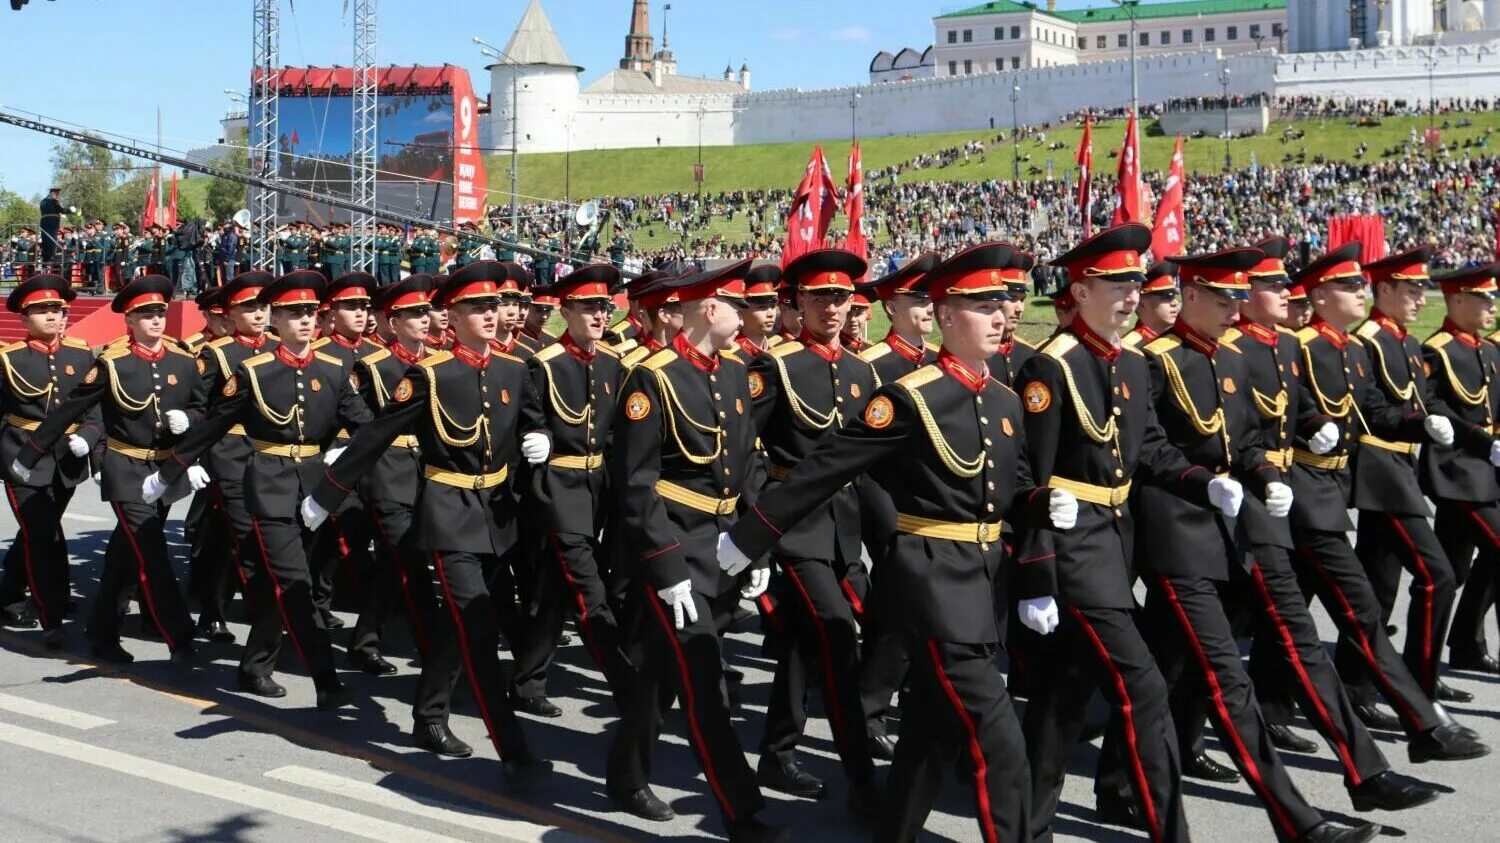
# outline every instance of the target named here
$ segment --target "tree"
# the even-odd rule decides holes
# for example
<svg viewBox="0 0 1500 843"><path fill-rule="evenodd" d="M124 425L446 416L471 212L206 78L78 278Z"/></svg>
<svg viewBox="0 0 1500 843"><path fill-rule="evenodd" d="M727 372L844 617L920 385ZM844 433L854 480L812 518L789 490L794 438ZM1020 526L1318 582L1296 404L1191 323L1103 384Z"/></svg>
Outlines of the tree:
<svg viewBox="0 0 1500 843"><path fill-rule="evenodd" d="M127 180L113 191L111 197L109 223L124 222L134 231L139 230L151 177L149 171L137 171Z"/></svg>
<svg viewBox="0 0 1500 843"><path fill-rule="evenodd" d="M103 218L112 209L111 192L121 179L123 173L110 150L75 142L54 145L51 159L53 170L53 185L62 189L62 200L66 206L78 207L82 219ZM68 219L67 223L76 223L77 219Z"/></svg>
<svg viewBox="0 0 1500 843"><path fill-rule="evenodd" d="M28 200L13 191L0 190L0 234L8 235L3 239L8 240L8 236L13 236L21 226L37 227L39 215L38 206L40 200Z"/></svg>
<svg viewBox="0 0 1500 843"><path fill-rule="evenodd" d="M208 213L216 220L221 222L229 219L239 210L247 206L246 186L240 183L212 176L205 197ZM226 160L220 162L219 166L235 172L244 173L248 172L248 151L242 146L231 146Z"/></svg>

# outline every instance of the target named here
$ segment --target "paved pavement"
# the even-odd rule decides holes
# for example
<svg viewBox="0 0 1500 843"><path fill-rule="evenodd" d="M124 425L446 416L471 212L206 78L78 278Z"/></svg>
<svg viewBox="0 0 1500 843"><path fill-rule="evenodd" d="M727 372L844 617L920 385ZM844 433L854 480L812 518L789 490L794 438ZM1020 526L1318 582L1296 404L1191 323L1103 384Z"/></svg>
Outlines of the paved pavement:
<svg viewBox="0 0 1500 843"><path fill-rule="evenodd" d="M656 790L680 815L672 824L649 824L611 811L602 783L606 744L614 719L607 689L580 643L563 649L550 687L565 717L525 722L534 748L556 761L557 774L533 791L512 793L501 784L499 765L473 707L461 691L452 727L478 750L470 760L439 759L409 746L410 701L418 673L401 623L393 624L393 658L401 673L388 679L346 674L360 702L336 715L316 712L311 682L288 647L279 676L291 693L283 700L261 700L234 691L237 645L206 645L212 663L188 674L169 665L161 642L139 637L129 619L125 644L138 661L123 669L91 663L77 624L64 654L47 653L36 631L0 630L0 778L7 790L0 811L4 839L32 841L328 841L720 839L723 832L676 713L670 717L656 759ZM1494 780L1500 772L1500 756L1456 764L1412 766L1397 735L1379 737L1395 768L1454 789L1434 804L1400 814L1372 814L1390 836L1447 841L1492 839ZM844 786L817 698L804 752L807 767L833 784L830 795L820 804L771 794L767 818L794 826L797 840L844 841L863 838L843 807ZM1245 785L1219 786L1189 781L1187 811L1195 839L1209 841L1271 840L1270 824ZM86 612L112 521L92 485L81 489L65 522L74 555L73 587ZM747 675L738 691L741 744L753 751L763 726L771 666L758 655L758 637L749 629L733 635L729 659ZM1075 753L1056 829L1064 839L1112 840L1138 837L1093 823L1091 777L1096 747L1086 745ZM1333 755L1324 748L1315 756L1287 756L1294 778L1310 801L1336 815L1353 816ZM1448 681L1477 695L1476 703L1449 708L1493 745L1500 744L1500 680L1459 673ZM972 793L951 781L928 824L925 840L978 841ZM13 536L16 525L8 510L0 515L0 533ZM1327 641L1332 628L1318 608Z"/></svg>

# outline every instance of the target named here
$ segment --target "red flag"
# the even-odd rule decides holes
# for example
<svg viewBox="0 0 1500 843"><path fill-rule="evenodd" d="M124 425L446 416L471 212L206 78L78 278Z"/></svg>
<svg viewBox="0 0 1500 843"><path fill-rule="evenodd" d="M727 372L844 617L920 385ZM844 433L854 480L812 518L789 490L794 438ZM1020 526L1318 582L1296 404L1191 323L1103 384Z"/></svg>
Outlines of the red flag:
<svg viewBox="0 0 1500 843"><path fill-rule="evenodd" d="M1332 250L1348 242L1357 241L1361 242L1361 252L1357 260L1362 263L1374 262L1386 256L1385 229L1384 218L1378 214L1367 214L1363 215L1331 215L1328 220L1328 250Z"/></svg>
<svg viewBox="0 0 1500 843"><path fill-rule="evenodd" d="M827 230L835 212L836 189L831 178L831 173L820 146L816 145L809 160L793 201L788 219L788 228L781 261L783 267L804 253L823 247Z"/></svg>
<svg viewBox="0 0 1500 843"><path fill-rule="evenodd" d="M158 185L156 172L153 170L148 182L147 196L142 216L142 222L141 227L143 231L148 227L156 224L158 210L157 199Z"/></svg>
<svg viewBox="0 0 1500 843"><path fill-rule="evenodd" d="M1184 217L1183 202L1183 137L1178 134L1162 198L1156 212L1151 245L1152 259L1156 261L1184 253L1187 234Z"/></svg>
<svg viewBox="0 0 1500 843"><path fill-rule="evenodd" d="M177 213L178 201L177 173L173 171L171 181L170 192L167 206L165 210L165 217L163 224L170 228L175 229L178 223Z"/></svg>
<svg viewBox="0 0 1500 843"><path fill-rule="evenodd" d="M850 154L845 212L849 221L849 232L843 248L863 258L868 258L868 242L863 231L864 201L862 173L862 159L860 147L857 143L852 146Z"/></svg>
<svg viewBox="0 0 1500 843"><path fill-rule="evenodd" d="M1140 154L1136 117L1133 111L1130 115L1120 154L1120 161L1118 169L1118 202L1112 220L1112 226L1130 222L1142 222L1145 217L1141 199Z"/></svg>
<svg viewBox="0 0 1500 843"><path fill-rule="evenodd" d="M1091 216L1092 210L1090 181L1092 173L1092 162L1093 152L1091 134L1091 117L1086 115L1083 131L1076 159L1080 169L1080 178L1078 192L1078 207L1083 235L1084 239L1092 235Z"/></svg>

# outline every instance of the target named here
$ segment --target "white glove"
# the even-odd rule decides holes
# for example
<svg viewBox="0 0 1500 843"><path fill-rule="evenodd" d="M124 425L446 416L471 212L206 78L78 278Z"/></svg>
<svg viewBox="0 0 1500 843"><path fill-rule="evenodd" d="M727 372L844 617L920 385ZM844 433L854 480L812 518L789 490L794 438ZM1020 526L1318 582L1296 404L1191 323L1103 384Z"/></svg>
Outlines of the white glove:
<svg viewBox="0 0 1500 843"><path fill-rule="evenodd" d="M1424 429L1434 443L1444 447L1452 446L1455 440L1454 430L1450 421L1446 417L1438 416L1427 416L1424 420Z"/></svg>
<svg viewBox="0 0 1500 843"><path fill-rule="evenodd" d="M148 504L154 504L164 495L168 488L167 484L163 481L158 470L147 476L142 483L142 488L143 501Z"/></svg>
<svg viewBox="0 0 1500 843"><path fill-rule="evenodd" d="M11 467L11 471L14 476L23 483L28 481L32 473L30 469L26 468L20 464L19 460L13 460Z"/></svg>
<svg viewBox="0 0 1500 843"><path fill-rule="evenodd" d="M663 602L672 608L675 628L679 630L684 629L687 625L698 621L698 615L692 595L691 584L689 580L684 580L671 587L659 590L658 595Z"/></svg>
<svg viewBox="0 0 1500 843"><path fill-rule="evenodd" d="M306 528L311 531L317 530L327 517L329 512L310 496L303 499L299 507L299 512Z"/></svg>
<svg viewBox="0 0 1500 843"><path fill-rule="evenodd" d="M1500 467L1500 441L1492 443L1489 459L1493 466Z"/></svg>
<svg viewBox="0 0 1500 843"><path fill-rule="evenodd" d="M84 457L89 453L90 447L86 440L76 434L69 434L67 441L68 447L73 456L78 457Z"/></svg>
<svg viewBox="0 0 1500 843"><path fill-rule="evenodd" d="M750 582L741 588L740 593L743 598L750 600L754 600L763 594L768 588L770 577L770 567L762 567L750 570Z"/></svg>
<svg viewBox="0 0 1500 843"><path fill-rule="evenodd" d="M199 491L209 486L212 482L207 470L198 465L193 465L188 468L186 474L189 484L194 491Z"/></svg>
<svg viewBox="0 0 1500 843"><path fill-rule="evenodd" d="M1293 490L1289 485L1279 482L1271 482L1266 485L1265 494L1265 507L1272 518L1283 518L1288 516L1293 502Z"/></svg>
<svg viewBox="0 0 1500 843"><path fill-rule="evenodd" d="M717 542L717 559L721 570L732 577L737 576L744 570L751 565L751 561L734 543L727 533L720 533Z"/></svg>
<svg viewBox="0 0 1500 843"><path fill-rule="evenodd" d="M332 448L325 452L324 457L325 466L330 466L338 459L339 459L346 450L347 446Z"/></svg>
<svg viewBox="0 0 1500 843"><path fill-rule="evenodd" d="M1237 516L1243 501L1243 487L1238 481L1228 478L1216 478L1210 481L1207 491L1210 503L1225 515L1231 517Z"/></svg>
<svg viewBox="0 0 1500 843"><path fill-rule="evenodd" d="M1322 455L1332 450L1338 443L1338 428L1333 422L1327 422L1321 426L1309 440L1309 449L1313 454Z"/></svg>
<svg viewBox="0 0 1500 843"><path fill-rule="evenodd" d="M1058 489L1051 489L1049 495L1048 512L1051 523L1054 528L1060 530L1070 530L1076 525L1078 513L1078 501L1074 495L1066 491Z"/></svg>
<svg viewBox="0 0 1500 843"><path fill-rule="evenodd" d="M541 463L547 459L551 451L551 440L546 434L536 431L524 434L521 444L521 452L528 463L535 465Z"/></svg>
<svg viewBox="0 0 1500 843"><path fill-rule="evenodd" d="M167 410L164 415L169 430L173 435L181 434L187 430L189 426L189 418L182 410Z"/></svg>
<svg viewBox="0 0 1500 843"><path fill-rule="evenodd" d="M1021 623L1041 635L1048 635L1056 629L1060 621L1059 611L1054 596L1021 600L1018 605Z"/></svg>

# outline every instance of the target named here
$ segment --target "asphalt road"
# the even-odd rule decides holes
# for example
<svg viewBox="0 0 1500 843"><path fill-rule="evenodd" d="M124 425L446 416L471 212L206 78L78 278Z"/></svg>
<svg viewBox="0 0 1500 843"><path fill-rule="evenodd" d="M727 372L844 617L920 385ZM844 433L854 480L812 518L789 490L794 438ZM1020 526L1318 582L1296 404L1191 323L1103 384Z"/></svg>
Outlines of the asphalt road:
<svg viewBox="0 0 1500 843"><path fill-rule="evenodd" d="M76 624L63 654L44 651L38 631L0 631L0 824L5 839L21 841L207 841L721 839L722 829L677 714L670 716L655 762L656 790L680 815L672 824L651 824L614 812L602 791L605 750L614 719L607 688L579 642L560 651L550 690L566 715L556 720L525 719L532 747L557 763L554 777L529 792L513 793L501 784L500 767L475 710L462 690L451 726L478 750L470 760L440 759L409 746L410 703L418 671L402 623L393 624L390 656L401 672L386 679L346 673L359 703L335 715L314 710L312 685L289 647L283 653L279 677L291 693L282 700L260 700L234 691L238 645L205 645L212 663L189 673L170 666L163 643L139 636L135 620L127 620L125 645L138 660L124 669L92 663ZM1449 764L1410 765L1399 735L1379 735L1394 768L1453 789L1436 802L1405 813L1366 815L1385 825L1387 836L1449 841L1494 839L1493 800L1500 756ZM830 795L818 803L770 794L766 819L793 825L798 840L837 841L864 839L844 807L845 788L817 697L802 756L809 769L831 782ZM1272 840L1270 823L1244 783L1225 786L1188 782L1187 814L1195 839L1209 841ZM91 484L80 490L64 523L74 557L73 584L86 613L113 520ZM763 724L772 666L758 655L758 636L750 627L732 636L729 660L747 674L738 694L741 744L753 752ZM1131 840L1138 836L1094 823L1091 775L1097 747L1083 745L1075 754L1056 827L1061 839ZM1311 802L1334 816L1353 816L1337 765L1327 748L1312 756L1286 756L1296 782ZM1449 709L1493 745L1500 745L1500 679L1456 673L1449 683L1476 694L1476 702ZM971 792L951 781L928 823L926 840L979 841ZM15 522L8 510L0 515L0 531L14 536ZM1317 608L1325 640L1332 640L1331 625ZM341 650L347 630L334 637Z"/></svg>

